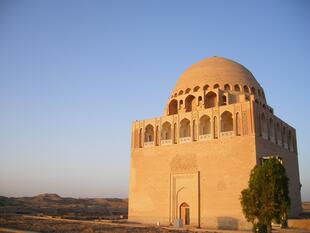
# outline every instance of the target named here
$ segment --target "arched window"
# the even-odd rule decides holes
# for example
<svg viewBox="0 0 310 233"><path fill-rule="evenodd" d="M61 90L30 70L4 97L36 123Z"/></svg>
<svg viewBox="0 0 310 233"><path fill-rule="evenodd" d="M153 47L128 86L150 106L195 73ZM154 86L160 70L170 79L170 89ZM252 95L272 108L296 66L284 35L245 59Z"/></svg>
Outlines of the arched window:
<svg viewBox="0 0 310 233"><path fill-rule="evenodd" d="M163 140L167 140L171 139L171 124L169 122L165 122L162 126L161 133L161 139Z"/></svg>
<svg viewBox="0 0 310 233"><path fill-rule="evenodd" d="M206 135L211 133L211 126L210 117L206 115L205 115L201 117L199 123L199 134L202 135Z"/></svg>
<svg viewBox="0 0 310 233"><path fill-rule="evenodd" d="M149 125L146 126L145 131L145 142L153 142L154 140L154 128L153 126L149 124Z"/></svg>
<svg viewBox="0 0 310 233"><path fill-rule="evenodd" d="M213 135L216 140L218 137L218 123L216 115L213 119Z"/></svg>
<svg viewBox="0 0 310 233"><path fill-rule="evenodd" d="M236 114L236 121L235 119L236 123L236 135L239 136L241 135L241 121L240 114L238 111Z"/></svg>
<svg viewBox="0 0 310 233"><path fill-rule="evenodd" d="M209 85L205 85L203 88L204 91L207 91L209 89Z"/></svg>
<svg viewBox="0 0 310 233"><path fill-rule="evenodd" d="M221 132L223 132L232 131L233 129L233 121L232 114L230 112L226 111L221 114Z"/></svg>
<svg viewBox="0 0 310 233"><path fill-rule="evenodd" d="M266 139L268 139L268 133L267 122L266 118L264 114L262 114L261 117L262 134L262 137Z"/></svg>
<svg viewBox="0 0 310 233"><path fill-rule="evenodd" d="M174 99L170 101L169 106L169 115L173 115L178 113L178 101L175 99Z"/></svg>
<svg viewBox="0 0 310 233"><path fill-rule="evenodd" d="M243 88L245 93L249 93L249 87L245 85L244 86Z"/></svg>
<svg viewBox="0 0 310 233"><path fill-rule="evenodd" d="M182 95L183 94L183 90L180 90L178 93L178 95Z"/></svg>
<svg viewBox="0 0 310 233"><path fill-rule="evenodd" d="M192 90L195 92L197 92L200 88L201 87L197 86Z"/></svg>
<svg viewBox="0 0 310 233"><path fill-rule="evenodd" d="M188 119L184 118L180 123L180 138L189 137L190 137L191 134L189 133L191 132L190 127L190 121Z"/></svg>
<svg viewBox="0 0 310 233"><path fill-rule="evenodd" d="M224 90L228 90L227 91L231 90L230 87L230 85L229 84L225 84L224 86Z"/></svg>
<svg viewBox="0 0 310 233"><path fill-rule="evenodd" d="M215 84L213 87L214 89L219 88L219 84Z"/></svg>
<svg viewBox="0 0 310 233"><path fill-rule="evenodd" d="M256 91L255 87L251 87L251 91L253 95L254 94L255 96L256 92Z"/></svg>
<svg viewBox="0 0 310 233"><path fill-rule="evenodd" d="M207 108L211 108L216 106L217 104L217 95L213 92L212 91L208 93L205 97L205 107Z"/></svg>
<svg viewBox="0 0 310 233"><path fill-rule="evenodd" d="M185 92L185 94L187 94L192 90L189 88L187 88Z"/></svg>
<svg viewBox="0 0 310 233"><path fill-rule="evenodd" d="M185 102L185 108L186 112L190 112L191 111L196 110L196 108L195 97L192 95L190 95L186 97Z"/></svg>
<svg viewBox="0 0 310 233"><path fill-rule="evenodd" d="M177 93L176 93L172 96L177 97Z"/></svg>
<svg viewBox="0 0 310 233"><path fill-rule="evenodd" d="M234 87L234 91L240 92L240 87L237 83Z"/></svg>

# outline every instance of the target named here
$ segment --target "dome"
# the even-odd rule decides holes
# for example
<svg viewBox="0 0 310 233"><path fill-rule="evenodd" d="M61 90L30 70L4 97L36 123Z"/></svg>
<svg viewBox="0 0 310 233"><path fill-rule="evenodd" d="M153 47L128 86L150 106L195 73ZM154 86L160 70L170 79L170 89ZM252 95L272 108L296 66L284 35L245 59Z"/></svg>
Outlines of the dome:
<svg viewBox="0 0 310 233"><path fill-rule="evenodd" d="M224 89L224 86L228 84L232 89L235 85L239 85L241 90L245 86L250 89L263 90L252 74L249 70L240 64L234 61L225 58L219 57L211 57L203 60L189 67L181 76L178 80L176 84L172 94L179 93L180 91L185 92L185 90L189 88L192 90L198 87L202 88L207 85L212 88L217 87Z"/></svg>

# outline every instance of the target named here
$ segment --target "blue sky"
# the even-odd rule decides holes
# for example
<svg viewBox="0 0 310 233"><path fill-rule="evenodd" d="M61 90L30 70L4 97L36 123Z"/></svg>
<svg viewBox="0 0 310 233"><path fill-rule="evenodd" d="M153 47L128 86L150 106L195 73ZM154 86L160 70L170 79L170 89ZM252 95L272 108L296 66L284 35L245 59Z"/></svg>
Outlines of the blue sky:
<svg viewBox="0 0 310 233"><path fill-rule="evenodd" d="M187 67L203 58L216 55L233 59L249 69L264 88L269 105L274 108L275 114L296 128L297 132L303 200L310 200L310 146L309 103L310 71L310 1L68 1L18 1L0 0L0 195L25 196L48 192L57 193L64 196L85 197L127 197L128 187L130 140L130 125L133 120L149 118L161 115L167 99L177 79Z"/></svg>

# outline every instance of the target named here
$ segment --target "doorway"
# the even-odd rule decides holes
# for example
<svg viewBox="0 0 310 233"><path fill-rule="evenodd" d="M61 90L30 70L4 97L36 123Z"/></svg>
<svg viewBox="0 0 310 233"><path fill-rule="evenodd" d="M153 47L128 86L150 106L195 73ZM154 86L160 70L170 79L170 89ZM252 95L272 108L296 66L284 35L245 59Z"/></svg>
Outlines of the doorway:
<svg viewBox="0 0 310 233"><path fill-rule="evenodd" d="M180 218L182 221L184 225L189 225L190 223L190 208L188 204L184 202L184 204L183 202L180 206Z"/></svg>

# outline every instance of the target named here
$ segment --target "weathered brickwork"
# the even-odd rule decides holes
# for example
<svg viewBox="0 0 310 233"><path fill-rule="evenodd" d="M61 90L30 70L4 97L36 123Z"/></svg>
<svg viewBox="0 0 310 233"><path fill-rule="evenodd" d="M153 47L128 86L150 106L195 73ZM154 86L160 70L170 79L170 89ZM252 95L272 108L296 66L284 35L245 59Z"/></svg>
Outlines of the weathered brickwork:
<svg viewBox="0 0 310 233"><path fill-rule="evenodd" d="M300 187L297 152L296 133L295 129L274 115L272 108L267 104L263 90L250 71L238 63L224 58L212 57L191 66L179 79L165 107L163 116L146 120L132 122L132 133L130 175L129 206L129 220L145 223L156 224L171 224L177 219L182 219L183 223L199 227L230 229L249 229L250 225L243 216L240 204L240 191L246 187L251 169L262 160L274 155L279 156L287 170L290 181L289 185L292 204L290 216L298 216L301 210Z"/></svg>

